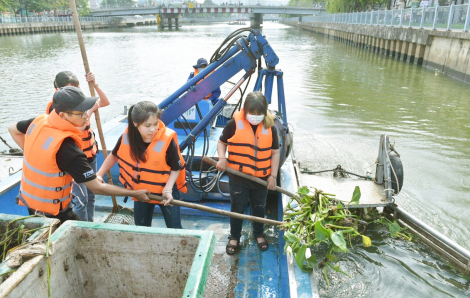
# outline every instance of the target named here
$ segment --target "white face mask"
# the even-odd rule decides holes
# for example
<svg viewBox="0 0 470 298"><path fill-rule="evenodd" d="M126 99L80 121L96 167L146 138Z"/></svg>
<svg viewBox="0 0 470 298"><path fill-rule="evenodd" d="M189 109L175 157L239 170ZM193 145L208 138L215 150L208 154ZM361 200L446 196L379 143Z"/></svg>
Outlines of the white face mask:
<svg viewBox="0 0 470 298"><path fill-rule="evenodd" d="M198 68L197 71L198 69L198 73L200 73L206 68Z"/></svg>
<svg viewBox="0 0 470 298"><path fill-rule="evenodd" d="M248 113L246 116L248 122L253 125L258 125L260 123L264 120L265 115L253 115Z"/></svg>

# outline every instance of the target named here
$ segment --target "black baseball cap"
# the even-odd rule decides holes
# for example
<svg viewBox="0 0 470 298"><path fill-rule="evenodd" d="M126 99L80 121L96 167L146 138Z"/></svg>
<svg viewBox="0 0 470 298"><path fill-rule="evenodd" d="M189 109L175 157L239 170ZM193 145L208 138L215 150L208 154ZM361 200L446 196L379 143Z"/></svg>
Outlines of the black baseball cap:
<svg viewBox="0 0 470 298"><path fill-rule="evenodd" d="M83 92L79 88L72 86L66 86L61 88L54 94L53 99L53 106L57 113L61 112L70 111L81 111L83 112L91 109L94 105L99 97L86 97Z"/></svg>

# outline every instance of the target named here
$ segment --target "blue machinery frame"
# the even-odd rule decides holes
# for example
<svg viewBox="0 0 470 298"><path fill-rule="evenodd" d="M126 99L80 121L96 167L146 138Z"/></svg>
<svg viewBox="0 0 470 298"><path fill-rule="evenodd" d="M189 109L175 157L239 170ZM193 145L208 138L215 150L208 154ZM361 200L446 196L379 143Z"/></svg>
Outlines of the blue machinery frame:
<svg viewBox="0 0 470 298"><path fill-rule="evenodd" d="M265 86L264 91L269 105L271 101L273 85L275 75L277 77L278 95L278 110L285 125L287 125L287 120L285 106L285 101L282 71L274 69L279 62L279 59L272 48L259 31L254 30L246 37L240 37L232 48L222 57L212 63L196 76L187 82L175 92L159 104L159 108L166 109L160 118L165 124L169 124L182 114L188 110L213 90L220 86L242 70L246 72L242 79L237 83L227 95L214 106L209 113L205 116L180 145L181 151L194 142L196 138L203 130L222 109L226 105L227 101L241 84L250 76L254 73L257 65L257 60L263 57L268 68L261 68L258 73L258 77L255 86L254 91L260 91L262 87L263 78L265 78Z"/></svg>

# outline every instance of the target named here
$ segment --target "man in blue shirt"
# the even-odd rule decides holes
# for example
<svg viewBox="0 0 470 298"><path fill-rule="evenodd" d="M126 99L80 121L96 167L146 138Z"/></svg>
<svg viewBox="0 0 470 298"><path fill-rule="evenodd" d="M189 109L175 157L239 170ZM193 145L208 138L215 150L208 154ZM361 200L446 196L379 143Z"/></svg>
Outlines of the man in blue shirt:
<svg viewBox="0 0 470 298"><path fill-rule="evenodd" d="M196 70L193 72L191 72L189 78L188 76L188 80L192 79L195 76L204 70L208 65L207 59L201 58L197 60L197 64L192 67ZM221 92L220 87L218 87L214 90L203 99L208 100L210 100L214 106L219 100L219 99Z"/></svg>

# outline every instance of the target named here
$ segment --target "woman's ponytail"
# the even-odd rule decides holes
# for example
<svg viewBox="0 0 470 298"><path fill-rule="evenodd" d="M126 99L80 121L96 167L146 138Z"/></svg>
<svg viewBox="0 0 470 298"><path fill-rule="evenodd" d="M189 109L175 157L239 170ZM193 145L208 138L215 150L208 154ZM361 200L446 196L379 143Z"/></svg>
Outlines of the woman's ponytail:
<svg viewBox="0 0 470 298"><path fill-rule="evenodd" d="M272 127L273 125L274 127L274 117L270 112L268 109L266 112L266 114L263 120L263 127L267 129Z"/></svg>

